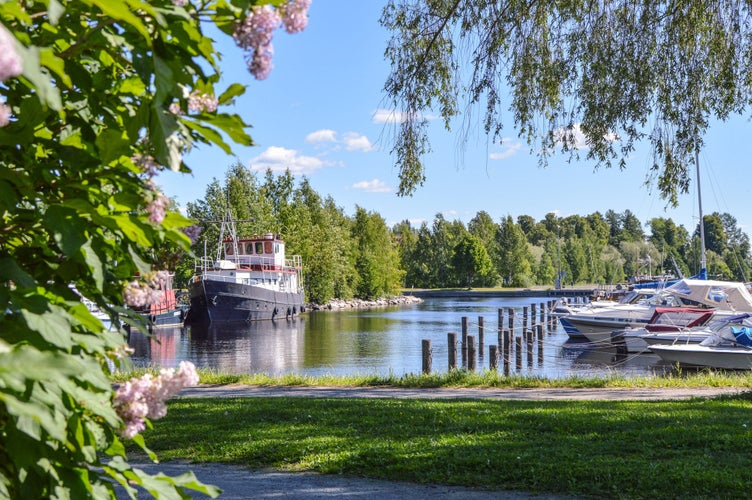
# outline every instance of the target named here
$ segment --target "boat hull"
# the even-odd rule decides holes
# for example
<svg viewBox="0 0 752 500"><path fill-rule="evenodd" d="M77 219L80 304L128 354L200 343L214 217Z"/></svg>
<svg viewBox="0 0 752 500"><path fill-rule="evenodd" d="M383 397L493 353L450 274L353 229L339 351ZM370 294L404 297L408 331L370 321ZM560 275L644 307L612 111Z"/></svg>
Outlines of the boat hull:
<svg viewBox="0 0 752 500"><path fill-rule="evenodd" d="M747 370L752 369L752 349L740 347L710 346L705 346L698 344L687 344L683 345L650 345L650 350L661 357L664 361L686 365L703 367L739 370Z"/></svg>
<svg viewBox="0 0 752 500"><path fill-rule="evenodd" d="M248 322L266 320L280 319L297 315L304 310L304 298L302 293L278 291L257 286L230 282L198 279L190 283L189 288L191 307L185 322L203 322L207 323L228 322Z"/></svg>

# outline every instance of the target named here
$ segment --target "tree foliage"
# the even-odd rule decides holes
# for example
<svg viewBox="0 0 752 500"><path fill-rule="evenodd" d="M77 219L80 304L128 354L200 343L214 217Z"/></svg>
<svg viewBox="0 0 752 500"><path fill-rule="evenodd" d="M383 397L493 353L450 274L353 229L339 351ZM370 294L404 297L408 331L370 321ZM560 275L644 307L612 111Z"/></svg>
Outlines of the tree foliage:
<svg viewBox="0 0 752 500"><path fill-rule="evenodd" d="M545 165L550 154L559 149L577 158L581 151L597 166L625 168L627 159L638 141L649 140L654 156L652 172L658 191L673 206L679 193L687 192L695 155L702 148L704 135L712 119L746 111L752 99L752 66L746 63L752 58L752 9L748 3L728 0L599 1L587 0L512 2L465 0L390 0L384 9L380 23L393 33L384 52L392 67L385 84L386 95L401 121L395 131L394 152L400 171L400 195L411 194L426 178L422 158L430 149L427 116L438 112L448 130L461 110L481 106L483 127L492 141L502 141L504 126L514 126Z"/></svg>
<svg viewBox="0 0 752 500"><path fill-rule="evenodd" d="M108 312L114 321L138 322L127 301L129 287L142 285L160 263L160 249L188 250L189 239L183 231L191 222L173 210L155 182L161 169L190 172L182 156L197 145L215 145L229 153L231 144L252 145L242 117L223 110L245 91L243 85L220 82L219 54L204 29L213 23L229 35L248 15L254 1L227 0L190 3L182 0L36 0L0 2L0 97L0 349L0 498L114 498L117 483L132 497L140 487L154 496L188 497L187 488L216 496L217 489L204 486L190 473L175 478L149 475L128 465L121 434L126 423L116 410L109 369L126 363L125 338L120 330L106 330L81 301L79 293ZM132 439L148 452L141 435ZM14 54L20 55L21 67L15 69Z"/></svg>

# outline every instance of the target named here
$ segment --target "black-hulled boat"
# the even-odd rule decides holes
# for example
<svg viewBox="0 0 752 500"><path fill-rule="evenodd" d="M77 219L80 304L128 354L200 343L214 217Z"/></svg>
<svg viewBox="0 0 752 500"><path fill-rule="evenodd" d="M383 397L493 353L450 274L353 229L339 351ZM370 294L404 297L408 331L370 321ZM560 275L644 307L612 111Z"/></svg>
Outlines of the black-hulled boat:
<svg viewBox="0 0 752 500"><path fill-rule="evenodd" d="M185 322L246 322L290 318L304 311L304 295L302 285L302 258L298 255L286 258L284 241L277 235L271 233L249 237L236 237L234 222L226 216L220 232L221 247L217 253L218 258L204 257L198 262L196 272L188 286L190 297L190 309ZM230 232L228 237L223 237L226 229Z"/></svg>

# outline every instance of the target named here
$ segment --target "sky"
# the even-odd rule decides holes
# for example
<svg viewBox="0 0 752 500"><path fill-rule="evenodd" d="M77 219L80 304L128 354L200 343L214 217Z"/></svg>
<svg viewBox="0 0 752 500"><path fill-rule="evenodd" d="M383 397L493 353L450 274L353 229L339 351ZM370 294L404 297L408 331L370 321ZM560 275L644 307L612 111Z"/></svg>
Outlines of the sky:
<svg viewBox="0 0 752 500"><path fill-rule="evenodd" d="M643 224L655 217L671 218L692 232L700 219L694 174L689 194L680 196L678 208L667 207L655 189L645 185L652 158L646 141L628 159L626 170L598 168L586 160L569 162L566 155L551 156L547 167L541 167L527 144L517 136L510 112L502 145L489 144L476 112L466 142L460 125L447 132L438 119L431 126L432 153L424 157L427 181L412 196L398 197L398 170L391 152L392 127L382 119L389 114L383 89L390 67L383 54L390 34L378 23L385 0L313 0L309 13L309 25L303 32L290 35L279 29L274 33L274 67L268 79L257 81L247 71L241 50L227 37L218 37L218 46L223 55L223 84L238 82L248 87L230 111L239 113L250 125L255 147L234 146L234 157L217 148L204 147L192 150L184 159L194 172L189 175L166 172L157 180L167 195L176 200L181 207L204 198L208 184L214 179L223 180L228 167L238 161L256 171L262 180L267 167L280 173L289 168L298 181L304 176L322 197L330 196L347 215L353 216L357 207L380 214L389 226L408 219L416 228L424 221L430 225L437 214L466 224L480 211L485 211L497 222L508 216L528 215L539 221L552 211L561 217L630 210ZM702 213L730 213L746 233L752 233L752 183L746 169L752 154L752 126L745 116L712 125L700 156Z"/></svg>

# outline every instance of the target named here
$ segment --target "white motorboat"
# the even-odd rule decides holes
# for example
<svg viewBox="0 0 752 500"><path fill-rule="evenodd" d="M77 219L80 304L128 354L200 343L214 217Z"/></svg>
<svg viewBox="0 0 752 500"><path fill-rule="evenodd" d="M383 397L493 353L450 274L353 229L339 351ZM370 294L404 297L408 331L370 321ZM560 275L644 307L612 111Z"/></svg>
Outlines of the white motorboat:
<svg viewBox="0 0 752 500"><path fill-rule="evenodd" d="M650 345L650 351L661 357L665 361L689 366L741 370L752 369L752 312L728 318L719 326L714 327L715 329L708 328L708 337L699 343L676 343L669 345Z"/></svg>
<svg viewBox="0 0 752 500"><path fill-rule="evenodd" d="M715 309L718 316L731 315L752 310L752 298L744 283L714 280L682 279L677 283L657 293L649 299L635 304L616 304L610 307L583 309L569 315L560 317L560 321L567 332L578 332L586 337L591 343L603 345L610 343L612 331L643 327L649 322L657 307L693 307Z"/></svg>
<svg viewBox="0 0 752 500"><path fill-rule="evenodd" d="M618 346L630 353L637 353L648 352L648 344L653 344L666 339L665 343L670 343L669 339L685 338L689 340L690 331L693 336L709 323L714 316L715 310L711 309L678 307L658 307L647 324L641 328L628 328L611 336L613 341L618 341L622 345ZM704 334L696 342L703 340L708 334Z"/></svg>

